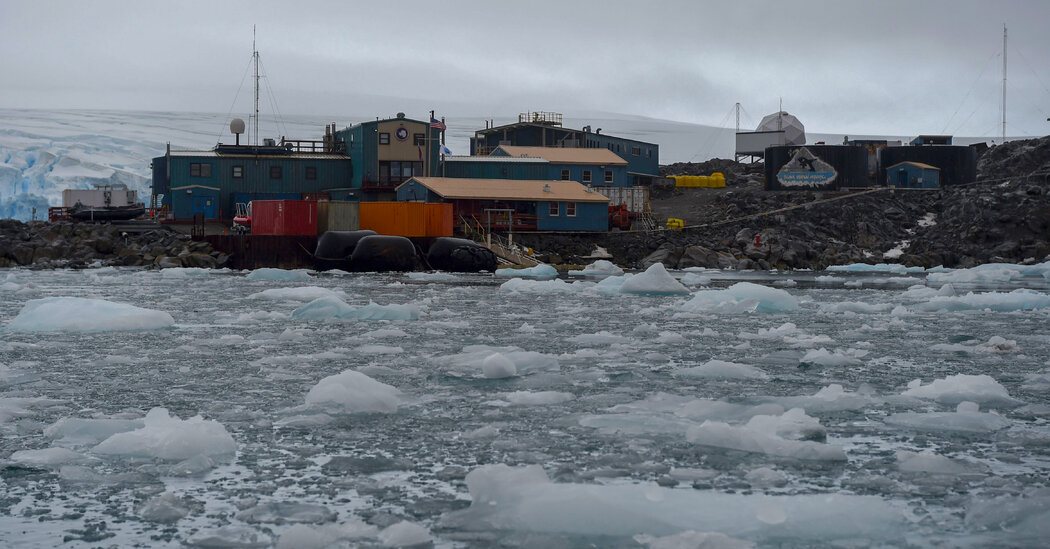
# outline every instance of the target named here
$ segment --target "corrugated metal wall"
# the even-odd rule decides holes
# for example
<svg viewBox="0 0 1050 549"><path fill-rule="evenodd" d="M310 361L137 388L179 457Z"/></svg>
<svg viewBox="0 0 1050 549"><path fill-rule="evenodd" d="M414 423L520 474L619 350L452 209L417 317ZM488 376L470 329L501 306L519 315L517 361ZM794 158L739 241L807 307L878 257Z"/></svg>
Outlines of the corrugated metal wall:
<svg viewBox="0 0 1050 549"><path fill-rule="evenodd" d="M542 180L551 179L549 163L543 162L528 163L516 162L501 162L457 160L455 161L446 161L444 165L444 176L452 178L497 179L526 180Z"/></svg>
<svg viewBox="0 0 1050 549"><path fill-rule="evenodd" d="M608 203L576 203L576 216L572 217L567 215L567 203L559 203L559 216L550 216L550 202L540 202L537 207L537 230L544 231L608 231Z"/></svg>

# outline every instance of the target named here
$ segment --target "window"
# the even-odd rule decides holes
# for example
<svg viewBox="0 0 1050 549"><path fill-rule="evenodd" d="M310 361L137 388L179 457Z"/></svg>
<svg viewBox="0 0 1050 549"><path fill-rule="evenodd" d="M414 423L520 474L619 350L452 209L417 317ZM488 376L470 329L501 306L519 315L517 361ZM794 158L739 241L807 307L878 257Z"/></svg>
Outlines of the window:
<svg viewBox="0 0 1050 549"><path fill-rule="evenodd" d="M613 183L614 181L613 172L610 170L606 170L604 174L604 182L607 183Z"/></svg>
<svg viewBox="0 0 1050 549"><path fill-rule="evenodd" d="M652 149L648 149L647 148L646 153L647 158L652 158Z"/></svg>
<svg viewBox="0 0 1050 549"><path fill-rule="evenodd" d="M232 171L231 176L235 179L239 179L243 178L243 166L239 165L232 166Z"/></svg>
<svg viewBox="0 0 1050 549"><path fill-rule="evenodd" d="M190 176L193 177L205 177L203 178L211 177L211 164L207 163L190 163Z"/></svg>
<svg viewBox="0 0 1050 549"><path fill-rule="evenodd" d="M271 166L269 170L271 179L281 179L283 174L282 171L282 166Z"/></svg>
<svg viewBox="0 0 1050 549"><path fill-rule="evenodd" d="M549 214L552 218L553 217L559 216L559 203L555 202L551 202L550 205Z"/></svg>
<svg viewBox="0 0 1050 549"><path fill-rule="evenodd" d="M566 217L576 217L576 203L566 203Z"/></svg>
<svg viewBox="0 0 1050 549"><path fill-rule="evenodd" d="M379 134L379 144L382 145L389 145L390 143L390 134L386 132L384 132Z"/></svg>
<svg viewBox="0 0 1050 549"><path fill-rule="evenodd" d="M317 168L314 166L305 166L305 179L310 180L317 180Z"/></svg>
<svg viewBox="0 0 1050 549"><path fill-rule="evenodd" d="M421 133L414 133L413 144L417 146L421 146L425 145L425 134Z"/></svg>
<svg viewBox="0 0 1050 549"><path fill-rule="evenodd" d="M632 147L631 150L631 154L634 156L639 156L641 155L641 151L640 147Z"/></svg>
<svg viewBox="0 0 1050 549"><path fill-rule="evenodd" d="M584 183L590 183L592 180L592 174L591 170L583 170L582 181Z"/></svg>
<svg viewBox="0 0 1050 549"><path fill-rule="evenodd" d="M570 180L570 170L566 169L561 170L561 180L565 180L566 181Z"/></svg>
<svg viewBox="0 0 1050 549"><path fill-rule="evenodd" d="M423 175L423 162L401 161L381 161L379 164L379 186L396 186L406 181L410 178L417 175Z"/></svg>

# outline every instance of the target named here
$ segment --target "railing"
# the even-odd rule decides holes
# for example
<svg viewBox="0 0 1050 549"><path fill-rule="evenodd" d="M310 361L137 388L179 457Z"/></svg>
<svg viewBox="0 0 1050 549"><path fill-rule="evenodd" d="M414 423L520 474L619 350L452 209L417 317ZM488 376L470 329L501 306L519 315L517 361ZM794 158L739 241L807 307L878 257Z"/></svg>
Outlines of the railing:
<svg viewBox="0 0 1050 549"><path fill-rule="evenodd" d="M562 113L537 111L535 112L519 113L519 123L527 122L534 123L545 124L555 126L562 126Z"/></svg>
<svg viewBox="0 0 1050 549"><path fill-rule="evenodd" d="M482 245L495 253L502 263L530 266L535 266L542 263L532 257L525 254L522 249L512 243L509 236L505 239L499 235L492 232L487 232L484 225L476 218L460 216L460 222L464 235Z"/></svg>

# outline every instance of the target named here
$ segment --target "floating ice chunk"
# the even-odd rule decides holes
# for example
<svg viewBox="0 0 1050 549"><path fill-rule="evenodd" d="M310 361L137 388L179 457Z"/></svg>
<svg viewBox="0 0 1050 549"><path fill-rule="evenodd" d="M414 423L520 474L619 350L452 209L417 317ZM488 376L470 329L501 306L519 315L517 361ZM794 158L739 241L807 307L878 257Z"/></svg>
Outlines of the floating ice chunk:
<svg viewBox="0 0 1050 549"><path fill-rule="evenodd" d="M147 501L139 508L138 513L142 519L151 522L171 524L189 515L190 511L189 505L181 498L170 492L166 492L154 497Z"/></svg>
<svg viewBox="0 0 1050 549"><path fill-rule="evenodd" d="M619 343L625 343L631 340L626 337L603 330L596 333L590 334L582 334L570 337L568 341L579 344L588 345L605 345Z"/></svg>
<svg viewBox="0 0 1050 549"><path fill-rule="evenodd" d="M525 293L544 294L570 293L577 292L579 288L573 284L568 283L563 280L557 279L531 280L520 278L512 278L499 286L500 291Z"/></svg>
<svg viewBox="0 0 1050 549"><path fill-rule="evenodd" d="M195 416L186 420L181 420L176 416L170 416L166 408L154 408L145 415L143 428L112 435L93 448L92 453L107 455L155 458L165 460L182 460L202 454L206 456L226 456L234 453L238 446L222 424L212 420L206 420L199 416Z"/></svg>
<svg viewBox="0 0 1050 549"><path fill-rule="evenodd" d="M687 273L680 280L683 285L691 287L696 286L706 286L711 284L712 280L710 277L694 273Z"/></svg>
<svg viewBox="0 0 1050 549"><path fill-rule="evenodd" d="M97 299L73 297L53 297L30 300L5 329L10 332L22 333L41 332L98 332L152 330L168 328L174 325L174 319L166 312L142 308L128 304Z"/></svg>
<svg viewBox="0 0 1050 549"><path fill-rule="evenodd" d="M988 469L975 463L955 460L929 452L914 452L899 450L896 454L899 470L903 472L945 475L954 475L980 473L984 472Z"/></svg>
<svg viewBox="0 0 1050 549"><path fill-rule="evenodd" d="M624 270L607 260L600 259L588 265L582 270L571 270L567 273L571 276L598 277L619 276L624 274Z"/></svg>
<svg viewBox="0 0 1050 549"><path fill-rule="evenodd" d="M165 268L161 270L161 277L165 279L181 279L191 277L208 275L216 270L214 269L196 268L192 267L188 268L182 268L175 267L171 268Z"/></svg>
<svg viewBox="0 0 1050 549"><path fill-rule="evenodd" d="M931 298L926 302L912 305L912 309L922 312L953 311L986 310L998 312L1008 312L1026 310L1037 310L1050 308L1050 295L1028 289L1017 289L1008 293L998 292L976 293L971 292L961 296L938 296Z"/></svg>
<svg viewBox="0 0 1050 549"><path fill-rule="evenodd" d="M339 299L340 295L346 295L341 292L335 292L326 288L314 286L306 286L302 287L276 288L269 289L249 295L248 299L259 299L281 301L290 301L309 302L321 298L329 297Z"/></svg>
<svg viewBox="0 0 1050 549"><path fill-rule="evenodd" d="M635 536L634 540L641 544L645 545L650 549L752 549L755 545L746 541L735 539L718 532L697 532L692 529L687 531L668 536L658 537L642 534Z"/></svg>
<svg viewBox="0 0 1050 549"><path fill-rule="evenodd" d="M688 294L690 290L668 273L663 263L655 263L645 271L627 279L620 286L618 291L622 294L663 295Z"/></svg>
<svg viewBox="0 0 1050 549"><path fill-rule="evenodd" d="M898 264L890 264L884 263L872 264L854 263L854 264L830 266L825 269L830 272L869 272L902 273L911 273L916 272L920 273L926 270L922 267L908 267Z"/></svg>
<svg viewBox="0 0 1050 549"><path fill-rule="evenodd" d="M811 396L775 397L770 400L786 407L796 407L805 409L809 413L817 413L853 410L860 410L875 403L875 399L865 394L846 391L841 384L830 384Z"/></svg>
<svg viewBox="0 0 1050 549"><path fill-rule="evenodd" d="M530 533L552 533L588 536L668 536L689 530L722 532L730 536L753 539L774 539L787 546L834 545L836 540L862 540L868 546L874 540L886 545L902 539L903 511L875 496L860 496L835 493L782 496L759 494L731 494L710 490L680 490L643 484L570 484L550 482L539 466L515 468L500 464L478 467L465 477L472 501L469 508L444 514L440 523L442 527L474 531L510 531Z"/></svg>
<svg viewBox="0 0 1050 549"><path fill-rule="evenodd" d="M368 321L375 321L386 320L393 321L400 320L411 321L418 320L421 312L416 304L395 304L381 305L371 302L367 306L355 307L349 305L337 296L331 295L318 298L296 309L292 314L292 319L301 320L352 319Z"/></svg>
<svg viewBox="0 0 1050 549"><path fill-rule="evenodd" d="M429 531L423 526L407 521L401 521L386 528L379 532L378 537L380 542L389 547L406 547L419 546L424 544L428 544L432 541L432 537Z"/></svg>
<svg viewBox="0 0 1050 549"><path fill-rule="evenodd" d="M760 467L748 472L745 478L751 486L759 489L784 486L788 483L788 479L785 474L768 467Z"/></svg>
<svg viewBox="0 0 1050 549"><path fill-rule="evenodd" d="M261 268L251 271L245 278L251 280L286 281L307 281L312 279L309 270L303 269L299 269L289 270L273 268Z"/></svg>
<svg viewBox="0 0 1050 549"><path fill-rule="evenodd" d="M909 412L892 414L885 419L886 424L899 426L921 431L972 434L978 434L989 433L1009 427L1011 421L997 414L980 412L978 403L964 401L959 403L955 412L939 412L919 413Z"/></svg>
<svg viewBox="0 0 1050 549"><path fill-rule="evenodd" d="M811 440L822 441L826 439L826 431L816 418L807 415L803 409L795 408L778 415L755 415L746 424L747 429L768 435L794 440Z"/></svg>
<svg viewBox="0 0 1050 549"><path fill-rule="evenodd" d="M998 263L989 263L966 269L961 269L944 272L930 273L927 277L927 282L936 284L947 283L1000 283L1028 276L1040 276L1048 272L1047 263L1027 266L1023 265Z"/></svg>
<svg viewBox="0 0 1050 549"><path fill-rule="evenodd" d="M545 264L541 264L533 267L518 269L497 269L494 274L497 278L523 278L546 279L552 279L558 277L558 272L554 267Z"/></svg>
<svg viewBox="0 0 1050 549"><path fill-rule="evenodd" d="M628 273L620 276L613 276L605 278L598 282L594 287L594 291L601 295L612 296L620 293L620 288L625 281L626 281L636 275Z"/></svg>
<svg viewBox="0 0 1050 549"><path fill-rule="evenodd" d="M994 532L997 540L1007 540L1011 541L1002 545L1031 546L1041 546L1050 535L1050 495L1044 487L1019 496L1004 496L988 498L982 495L973 497L966 506L965 524L975 531L987 531Z"/></svg>
<svg viewBox="0 0 1050 549"><path fill-rule="evenodd" d="M749 312L768 313L794 312L799 310L798 300L787 291L746 282L739 282L723 290L709 290L697 292L692 299L681 306L682 310L689 312L743 313Z"/></svg>
<svg viewBox="0 0 1050 549"><path fill-rule="evenodd" d="M842 447L809 441L790 440L774 435L767 434L747 427L735 427L725 423L707 420L701 425L690 429L687 433L686 440L695 444L717 448L722 448L802 460L825 461L846 461L846 456Z"/></svg>
<svg viewBox="0 0 1050 549"><path fill-rule="evenodd" d="M388 413L396 411L401 402L401 392L396 388L378 381L354 370L347 370L341 373L324 378L311 388L306 397L306 405L329 408L334 407L345 413L379 412Z"/></svg>
<svg viewBox="0 0 1050 549"><path fill-rule="evenodd" d="M979 343L975 340L967 341L962 343L946 344L936 344L930 347L932 350L946 352L973 353L985 353L989 354L1004 353L1016 353L1021 351L1015 340L1008 340L999 336L992 336L987 343Z"/></svg>
<svg viewBox="0 0 1050 549"><path fill-rule="evenodd" d="M267 523L283 524L288 523L307 523L320 524L334 521L338 514L322 505L310 504L295 502L269 502L260 504L237 513L236 519L250 524Z"/></svg>
<svg viewBox="0 0 1050 549"><path fill-rule="evenodd" d="M826 303L820 305L820 310L826 312L840 313L843 312L850 312L864 314L875 314L888 312L893 309L895 305L890 303L880 303L848 302L840 302L836 303Z"/></svg>
<svg viewBox="0 0 1050 549"><path fill-rule="evenodd" d="M41 449L16 451L9 457L12 462L33 466L48 467L55 467L64 465L79 464L83 464L92 461L89 457L66 448L56 447Z"/></svg>
<svg viewBox="0 0 1050 549"><path fill-rule="evenodd" d="M456 275L444 272L409 272L405 275L411 280L430 282L449 282L459 280L459 279Z"/></svg>
<svg viewBox="0 0 1050 549"><path fill-rule="evenodd" d="M531 406L557 404L569 401L573 399L573 395L570 393L554 391L540 391L536 392L524 391L516 391L502 395L504 399L513 405Z"/></svg>
<svg viewBox="0 0 1050 549"><path fill-rule="evenodd" d="M489 366L493 373L513 367L515 375L525 375L547 371L557 371L561 368L557 358L534 351L524 351L517 347L497 347L478 345L464 347L461 353L453 355L432 358L431 362L441 367L449 369L448 374L459 377L489 377L485 370L487 361L494 356L501 357L493 359ZM510 366L506 365L503 360L509 362Z"/></svg>
<svg viewBox="0 0 1050 549"><path fill-rule="evenodd" d="M986 405L991 404L1016 405L1018 402L1010 396L1005 388L991 377L983 374L977 375L958 374L935 380L927 385L922 385L919 379L914 380L908 384L908 389L901 394L911 397L932 399L942 403L955 404L965 401L971 401Z"/></svg>
<svg viewBox="0 0 1050 549"><path fill-rule="evenodd" d="M482 371L485 377L490 379L511 377L517 374L515 363L500 353L494 353L485 358L482 364Z"/></svg>
<svg viewBox="0 0 1050 549"><path fill-rule="evenodd" d="M1024 389L1034 391L1046 391L1050 390L1050 370L1043 370L1045 371L1026 375L1023 387Z"/></svg>
<svg viewBox="0 0 1050 549"><path fill-rule="evenodd" d="M389 355L402 353L404 349L398 346L376 345L363 345L356 348L355 351L362 354L369 355Z"/></svg>
<svg viewBox="0 0 1050 549"><path fill-rule="evenodd" d="M777 280L773 282L773 285L779 287L786 287L784 288L793 287L797 287L798 283L792 279L784 279L782 280Z"/></svg>
<svg viewBox="0 0 1050 549"><path fill-rule="evenodd" d="M235 524L230 524L222 527L200 531L187 540L188 545L196 547L211 549L262 549L272 546L272 538L264 532L245 525Z"/></svg>
<svg viewBox="0 0 1050 549"><path fill-rule="evenodd" d="M303 524L295 524L282 533L276 545L277 549L325 549L339 546L339 542L363 538L375 538L379 532L378 528L356 519L352 519L344 523L315 526L310 526Z"/></svg>
<svg viewBox="0 0 1050 549"><path fill-rule="evenodd" d="M683 368L679 369L673 372L674 376L678 377L701 378L721 378L744 379L768 379L767 374L754 366L718 360L711 360L697 367Z"/></svg>
<svg viewBox="0 0 1050 549"><path fill-rule="evenodd" d="M823 348L808 351L800 361L800 365L815 365L823 367L843 367L860 366L864 362L854 357L837 351L833 352Z"/></svg>
<svg viewBox="0 0 1050 549"><path fill-rule="evenodd" d="M115 434L139 429L145 426L143 419L88 419L67 417L60 419L43 430L43 435L64 445L94 445Z"/></svg>

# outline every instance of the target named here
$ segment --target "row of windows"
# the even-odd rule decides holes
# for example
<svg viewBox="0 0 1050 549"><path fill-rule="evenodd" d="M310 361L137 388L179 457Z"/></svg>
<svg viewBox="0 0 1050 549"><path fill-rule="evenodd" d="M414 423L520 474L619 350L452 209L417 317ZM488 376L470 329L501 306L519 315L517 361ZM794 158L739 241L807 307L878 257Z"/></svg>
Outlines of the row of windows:
<svg viewBox="0 0 1050 549"><path fill-rule="evenodd" d="M583 170L582 177L582 183L592 183L592 170ZM614 179L613 172L607 169L604 173L604 183L613 183ZM561 179L566 181L571 180L570 170L564 168L561 173Z"/></svg>
<svg viewBox="0 0 1050 549"><path fill-rule="evenodd" d="M565 213L566 217L576 217L576 203L569 202L565 204ZM556 217L560 215L560 203L556 202L550 202L549 215L551 217Z"/></svg>
<svg viewBox="0 0 1050 549"><path fill-rule="evenodd" d="M619 144L608 143L607 148L611 151L618 153L623 152L623 147ZM630 152L632 156L642 156L642 151L641 147L635 146L630 147ZM645 156L648 158L652 158L652 149L647 148L645 151ZM598 142L594 142L596 147Z"/></svg>
<svg viewBox="0 0 1050 549"><path fill-rule="evenodd" d="M379 184L382 186L389 186L398 185L406 181L413 176L423 176L423 162L413 161L381 161L379 164Z"/></svg>
<svg viewBox="0 0 1050 549"><path fill-rule="evenodd" d="M198 177L207 178L211 177L211 164L207 163L190 163L190 177ZM316 166L304 166L304 178L307 180L316 180L318 174ZM269 171L270 179L281 179L283 176L283 166L270 166ZM235 165L231 167L231 177L235 179L242 179L244 176L244 165Z"/></svg>
<svg viewBox="0 0 1050 549"><path fill-rule="evenodd" d="M417 146L425 145L425 134L421 133L414 133L413 136L413 144ZM381 132L379 135L379 145L389 145L391 137L390 133L386 132Z"/></svg>

